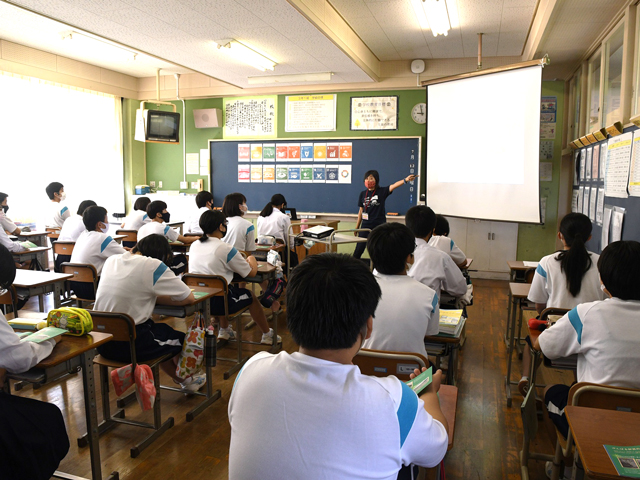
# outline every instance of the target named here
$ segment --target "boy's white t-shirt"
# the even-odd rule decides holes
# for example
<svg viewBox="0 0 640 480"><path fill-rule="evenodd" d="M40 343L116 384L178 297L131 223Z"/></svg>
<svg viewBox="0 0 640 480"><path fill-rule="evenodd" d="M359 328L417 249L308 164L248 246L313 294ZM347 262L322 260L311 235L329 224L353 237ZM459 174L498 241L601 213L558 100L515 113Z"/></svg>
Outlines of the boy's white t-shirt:
<svg viewBox="0 0 640 480"><path fill-rule="evenodd" d="M236 249L248 252L252 252L256 250L255 237L255 226L249 221L240 216L234 216L232 217L227 217L227 232L225 236L222 240L227 243L235 247Z"/></svg>
<svg viewBox="0 0 640 480"><path fill-rule="evenodd" d="M4 315L0 311L0 368L4 368L11 373L20 373L25 372L32 368L45 358L50 355L55 345L55 341L50 339L40 343L28 342L21 342L19 337L8 323Z"/></svg>
<svg viewBox="0 0 640 480"><path fill-rule="evenodd" d="M21 252L26 250L26 248L22 246L19 242L12 241L6 233L4 229L0 228L0 244L4 246L11 252Z"/></svg>
<svg viewBox="0 0 640 480"><path fill-rule="evenodd" d="M137 240L139 241L148 236L154 234L158 234L163 236L169 240L173 242L178 240L179 233L172 229L168 224L152 221L148 223L143 225L138 231Z"/></svg>
<svg viewBox="0 0 640 480"><path fill-rule="evenodd" d="M83 220L82 216L76 214L67 219L61 229L58 240L61 241L70 241L75 242L79 237L86 229Z"/></svg>
<svg viewBox="0 0 640 480"><path fill-rule="evenodd" d="M50 201L49 203L48 210L49 213L45 223L47 227L62 227L66 220L70 217L71 213L66 205L62 203Z"/></svg>
<svg viewBox="0 0 640 480"><path fill-rule="evenodd" d="M194 233L203 234L203 232L199 225L200 219L203 213L210 210L210 209L206 207L202 207L188 220L187 225L186 233Z"/></svg>
<svg viewBox="0 0 640 480"><path fill-rule="evenodd" d="M16 224L5 214L4 210L0 206L0 228L1 228L7 232L12 233L18 228Z"/></svg>
<svg viewBox="0 0 640 480"><path fill-rule="evenodd" d="M158 296L170 296L175 301L182 301L190 295L191 289L162 262L154 258L127 252L125 254L111 257L105 262L96 295L94 310L99 311L125 313L132 317L137 325L146 322L152 315Z"/></svg>
<svg viewBox="0 0 640 480"><path fill-rule="evenodd" d="M142 210L134 210L125 220L123 230L134 230L138 231L141 227L151 221L146 212Z"/></svg>
<svg viewBox="0 0 640 480"><path fill-rule="evenodd" d="M382 291L382 295L375 312L371 337L364 342L363 347L369 349L418 353L427 356L424 341L425 335L437 335L439 331L439 300L434 290L429 287L406 275L387 275L376 272L375 277Z"/></svg>
<svg viewBox="0 0 640 480"><path fill-rule="evenodd" d="M238 479L260 478L265 480L317 479L346 480L374 479L395 480L402 465L414 464L429 467L437 466L447 451L448 435L443 425L426 412L423 403L411 389L394 377L379 378L362 375L357 366L340 364L302 354L282 352L277 355L261 352L249 359L237 377L229 402L229 419L231 426L231 438L229 454L229 478Z"/></svg>
<svg viewBox="0 0 640 480"><path fill-rule="evenodd" d="M215 237L208 237L207 241L198 240L191 244L189 252L189 273L212 275L219 275L224 277L227 281L227 283L231 283L235 272L244 278L251 272L251 267L247 261L236 248Z"/></svg>
<svg viewBox="0 0 640 480"><path fill-rule="evenodd" d="M580 304L539 335L540 348L546 357L553 359L578 354L577 373L577 381L639 389L640 385L640 330L637 325L640 314L640 301L625 301L615 297L606 300Z"/></svg>
<svg viewBox="0 0 640 480"><path fill-rule="evenodd" d="M85 230L80 236L76 242L71 257L71 263L89 264L93 265L96 269L98 276L100 276L105 262L108 258L114 255L121 255L127 251L109 235L101 232L94 231L90 232Z"/></svg>
<svg viewBox="0 0 640 480"><path fill-rule="evenodd" d="M416 247L414 253L414 262L407 274L433 289L440 299L442 289L451 295L458 297L466 294L467 290L466 281L459 268L453 261L449 255L429 245L424 239L416 238Z"/></svg>
<svg viewBox="0 0 640 480"><path fill-rule="evenodd" d="M582 303L603 300L606 296L600 287L601 283L597 266L599 255L589 252L592 261L592 265L582 278L581 288L578 296L574 297L570 293L565 275L561 269L561 262L557 260L559 252L541 258L536 270L527 299L535 303L544 304L548 307L571 309Z"/></svg>
<svg viewBox="0 0 640 480"><path fill-rule="evenodd" d="M445 236L435 235L429 239L428 244L449 255L456 264L456 265L460 265L466 262L466 255L461 250L454 242L453 240Z"/></svg>
<svg viewBox="0 0 640 480"><path fill-rule="evenodd" d="M258 235L270 235L287 243L286 240L288 230L291 223L290 217L274 207L272 213L267 217L258 216L257 225Z"/></svg>

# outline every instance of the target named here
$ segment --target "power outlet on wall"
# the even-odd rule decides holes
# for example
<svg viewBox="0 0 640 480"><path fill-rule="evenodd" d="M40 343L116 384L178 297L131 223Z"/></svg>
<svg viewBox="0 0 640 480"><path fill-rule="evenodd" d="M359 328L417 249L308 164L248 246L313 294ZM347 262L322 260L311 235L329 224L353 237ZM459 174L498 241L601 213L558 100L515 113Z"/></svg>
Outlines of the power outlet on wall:
<svg viewBox="0 0 640 480"><path fill-rule="evenodd" d="M158 187L161 188L163 187L163 182L161 181L158 182Z"/></svg>
<svg viewBox="0 0 640 480"><path fill-rule="evenodd" d="M150 181L149 184L150 187L154 187L156 186L156 182L154 181Z"/></svg>
<svg viewBox="0 0 640 480"><path fill-rule="evenodd" d="M198 183L197 181L193 181L192 183L191 181L191 188L193 189L197 189L198 187Z"/></svg>
<svg viewBox="0 0 640 480"><path fill-rule="evenodd" d="M181 182L180 183L180 189L187 189L188 187L188 182L184 181L183 181Z"/></svg>

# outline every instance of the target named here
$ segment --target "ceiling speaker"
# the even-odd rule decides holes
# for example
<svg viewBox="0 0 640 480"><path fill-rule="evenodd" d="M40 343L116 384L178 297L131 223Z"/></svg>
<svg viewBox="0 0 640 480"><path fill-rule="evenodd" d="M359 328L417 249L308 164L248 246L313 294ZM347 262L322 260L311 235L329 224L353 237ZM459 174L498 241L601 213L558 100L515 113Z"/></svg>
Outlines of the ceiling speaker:
<svg viewBox="0 0 640 480"><path fill-rule="evenodd" d="M195 125L196 128L211 128L222 127L222 110L215 108L211 108L209 109L195 109L193 110Z"/></svg>

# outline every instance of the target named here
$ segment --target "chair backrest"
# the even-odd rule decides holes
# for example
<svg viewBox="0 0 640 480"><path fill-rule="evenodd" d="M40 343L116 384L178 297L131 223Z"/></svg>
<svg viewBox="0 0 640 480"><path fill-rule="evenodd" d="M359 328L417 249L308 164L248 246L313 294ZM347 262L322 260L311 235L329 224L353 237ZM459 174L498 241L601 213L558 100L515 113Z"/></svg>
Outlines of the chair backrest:
<svg viewBox="0 0 640 480"><path fill-rule="evenodd" d="M362 374L383 377L390 375L394 375L401 380L409 380L409 375L413 372L415 368L421 368L429 365L427 358L420 354L408 352L397 352L365 349L361 349L353 359L353 364L359 367Z"/></svg>
<svg viewBox="0 0 640 480"><path fill-rule="evenodd" d="M137 236L138 232L135 230L129 230L120 229L116 230L116 235L126 235L126 237L122 239L123 241L137 243Z"/></svg>
<svg viewBox="0 0 640 480"><path fill-rule="evenodd" d="M65 262L61 264L61 272L65 274L72 274L73 276L70 281L85 283L94 283L97 287L97 281L98 277L97 272L94 266L89 264L82 264Z"/></svg>
<svg viewBox="0 0 640 480"><path fill-rule="evenodd" d="M7 305L11 307L11 311L17 318L17 294L14 286L11 285L4 294L0 295L0 305Z"/></svg>
<svg viewBox="0 0 640 480"><path fill-rule="evenodd" d="M113 335L113 341L117 341L128 342L130 346L132 364L134 368L136 364L135 345L136 332L134 320L128 314L95 311L88 311L91 315L93 323L93 330L102 333L108 333Z"/></svg>
<svg viewBox="0 0 640 480"><path fill-rule="evenodd" d="M540 320L545 320L550 319L553 323L570 311L569 309L551 307L543 310L540 314Z"/></svg>
<svg viewBox="0 0 640 480"><path fill-rule="evenodd" d="M569 393L568 404L584 407L635 412L640 412L640 390L627 388L602 385L584 382L580 382L572 386Z"/></svg>
<svg viewBox="0 0 640 480"><path fill-rule="evenodd" d="M187 273L183 275L182 279L184 283L190 286L196 286L212 288L221 288L225 293L228 292L228 284L225 277L217 275L208 275Z"/></svg>
<svg viewBox="0 0 640 480"><path fill-rule="evenodd" d="M531 284L535 275L536 268L531 268L529 269L527 269L524 274L524 279L525 283Z"/></svg>
<svg viewBox="0 0 640 480"><path fill-rule="evenodd" d="M55 254L66 255L71 255L75 246L75 242L69 241L54 241L53 244L53 251Z"/></svg>

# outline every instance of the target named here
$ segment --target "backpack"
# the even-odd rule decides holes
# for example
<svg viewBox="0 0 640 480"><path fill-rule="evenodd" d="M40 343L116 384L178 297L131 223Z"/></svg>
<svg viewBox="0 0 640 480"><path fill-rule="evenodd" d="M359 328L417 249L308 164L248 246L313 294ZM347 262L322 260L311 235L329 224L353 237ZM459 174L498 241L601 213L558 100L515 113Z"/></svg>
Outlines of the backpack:
<svg viewBox="0 0 640 480"><path fill-rule="evenodd" d="M92 318L89 312L84 309L72 307L63 307L51 310L47 317L47 326L51 326L66 329L70 335L80 336L89 333L93 328Z"/></svg>

